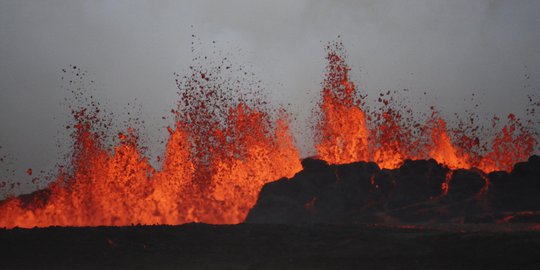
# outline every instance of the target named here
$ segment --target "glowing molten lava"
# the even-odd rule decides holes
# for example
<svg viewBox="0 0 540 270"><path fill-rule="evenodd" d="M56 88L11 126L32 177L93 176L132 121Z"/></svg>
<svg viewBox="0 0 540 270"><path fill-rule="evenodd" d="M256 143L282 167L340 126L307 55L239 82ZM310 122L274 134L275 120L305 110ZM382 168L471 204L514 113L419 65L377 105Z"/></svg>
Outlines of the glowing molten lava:
<svg viewBox="0 0 540 270"><path fill-rule="evenodd" d="M369 133L364 112L360 109L354 95L356 94L355 86L348 78L348 68L342 58L336 52L329 52L327 58L329 62L328 69L328 76L325 81L324 85L321 109L323 116L318 128L321 132L320 136L321 138L320 142L317 146L318 154L321 159L335 163L349 163L362 160L368 160L369 156L369 144L368 139Z"/></svg>
<svg viewBox="0 0 540 270"><path fill-rule="evenodd" d="M322 93L322 100L320 104L320 121L317 127L316 146L318 157L333 164L341 164L359 161L375 161L380 167L392 169L398 167L407 159L425 159L432 158L452 169L477 167L486 172L501 170L510 171L513 165L517 162L526 160L533 152L537 141L532 132L524 127L513 115L509 115L509 122L496 136L490 146L491 152L486 146L485 155L467 153L470 149L458 147L453 141L445 122L436 111L423 125L415 124L406 119L397 111L389 107L379 112L372 113L370 117L366 117L367 113L361 109L361 102L353 82L351 82L348 73L350 69L345 60L345 52L341 43L332 43L327 48L328 53L327 57L328 63ZM378 98L385 106L389 106L390 100ZM471 139L465 137L461 140Z"/></svg>
<svg viewBox="0 0 540 270"><path fill-rule="evenodd" d="M197 105L195 109L190 107L178 113L179 118L187 119L190 123L178 119L175 128L168 128L170 133L160 171L153 168L139 150L137 138L131 130L119 134L120 143L111 151L104 146L98 132L93 131L93 127L99 120L96 113L88 114L86 108L74 114L77 124L74 134L75 146L72 164L72 173L63 172L49 187L32 195L9 198L0 204L0 227L69 226L89 226L108 225L117 226L135 224L180 224L190 222L201 222L217 224L232 224L242 222L256 201L259 191L265 183L284 177L291 177L301 169L300 158L290 133L286 114L282 113L273 125L268 114L251 108L243 102L221 104L227 107L223 118L211 108L198 106L211 103L207 98L213 98L203 93L182 100ZM189 115L198 117L189 119Z"/></svg>
<svg viewBox="0 0 540 270"><path fill-rule="evenodd" d="M88 108L75 111L74 148L70 169L62 169L57 178L46 188L29 195L8 198L0 203L0 227L69 226L82 226L146 224L180 224L190 222L201 222L217 224L232 224L242 222L257 200L258 194L264 184L282 177L291 177L302 169L299 154L290 131L286 112L280 112L275 122L264 108L265 102L240 98L240 95L221 83L218 69L191 68L193 72L178 83L181 92L174 127L168 128L169 134L160 168L154 168L143 154L134 129L118 135L119 143L111 147L106 147L103 131L99 131L99 108L92 111ZM380 111L368 113L364 110L355 85L349 78L349 70L341 42L328 45L328 63L318 112L320 117L316 126L316 150L319 158L331 163L340 164L361 161L373 161L383 168L397 168L407 159L434 159L452 169L477 167L485 172L500 170L510 171L515 163L527 159L533 152L538 140L512 114L508 118L508 122L483 151L472 151L482 146L478 138L463 136L454 139L445 121L435 110L424 124L414 123L391 105L393 99L385 99L391 93L382 94L378 101L384 104ZM442 186L443 195L448 193L451 170ZM313 208L316 197L304 207ZM378 188L373 178L371 183Z"/></svg>

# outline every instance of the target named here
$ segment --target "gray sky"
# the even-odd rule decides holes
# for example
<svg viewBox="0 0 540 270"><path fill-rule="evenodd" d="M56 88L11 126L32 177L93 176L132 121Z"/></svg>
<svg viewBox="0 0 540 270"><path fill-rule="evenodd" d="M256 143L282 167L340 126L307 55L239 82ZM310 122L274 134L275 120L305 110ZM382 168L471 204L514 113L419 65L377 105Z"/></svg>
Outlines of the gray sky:
<svg viewBox="0 0 540 270"><path fill-rule="evenodd" d="M56 144L68 139L63 127L69 116L66 106L60 104L71 94L62 88L61 69L73 64L89 72L86 80L94 80L96 98L118 111L136 98L140 104L150 146L155 145L167 134L162 127L171 123L160 118L170 112L177 100L173 72L185 73L191 58L191 34L196 34L204 45L216 40L217 50L234 55L236 62L249 67L262 80L275 104L290 102L294 113L298 114L297 130L305 130L304 121L318 95L324 67L324 45L340 35L348 51L353 78L364 92L374 96L381 91L407 89L410 100L424 99L413 108L420 111L436 104L446 116L470 107L475 103L462 101L475 92L481 105L478 111L487 117L524 112L528 94L540 94L540 1L459 0L333 1L158 1L126 0L119 1L81 0L0 0L0 155L8 154L13 164L0 163L4 167L16 168L16 180L29 182L23 172L28 168L51 171L61 154ZM309 154L309 147L303 147L304 154Z"/></svg>

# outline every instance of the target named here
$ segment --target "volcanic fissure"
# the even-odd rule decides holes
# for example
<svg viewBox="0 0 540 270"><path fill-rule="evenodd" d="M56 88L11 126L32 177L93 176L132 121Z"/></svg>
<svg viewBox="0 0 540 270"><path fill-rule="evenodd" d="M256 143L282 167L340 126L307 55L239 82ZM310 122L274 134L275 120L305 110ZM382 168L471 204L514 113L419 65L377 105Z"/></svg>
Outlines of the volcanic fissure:
<svg viewBox="0 0 540 270"><path fill-rule="evenodd" d="M290 127L289 114L282 108L275 116L255 89L249 98L235 93L225 86L219 68L192 66L188 75L177 80L180 97L178 108L174 110L175 124L171 126L165 152L161 159L161 168L155 168L143 154L135 127L118 134L119 143L111 148L106 146L99 105L73 110L74 124L71 128L74 148L69 170L60 170L55 179L45 188L28 195L12 196L0 202L0 227L89 226L120 226L136 224L181 224L195 222L218 224L234 224L244 222L259 198L259 193L265 184L284 178L290 179L270 184L265 190L281 185L286 189L298 184L295 188L310 187L317 181L310 172L328 176L330 183L355 175L365 175L362 190L380 192L364 196L359 190L351 200L367 207L379 196L393 196L389 203L407 200L407 194L396 196L396 192L422 192L422 201L437 200L444 196L456 198L472 190L474 196L485 196L491 192L490 182L496 179L498 185L516 185L511 180L516 171L513 166L529 159L536 149L538 139L533 127L511 114L491 142L483 141L479 134L450 132L446 121L435 108L425 122L417 122L409 116L410 111L396 109L390 92L380 95L381 110L370 112L364 108L364 101L350 77L346 54L340 41L327 45L327 65L320 99L315 114L318 122L314 125L316 158L324 161L306 159L303 164ZM298 207L308 216L325 199L317 196L339 196L344 193L314 193L298 202ZM425 217L405 216L404 221L429 220ZM331 222L332 215L327 213L319 222ZM466 182L463 175L472 175L473 181ZM259 201L256 209L264 206L269 201ZM518 210L535 210L525 204ZM430 174L418 173L417 166ZM528 164L539 161L533 157ZM350 218L355 222L363 218Z"/></svg>

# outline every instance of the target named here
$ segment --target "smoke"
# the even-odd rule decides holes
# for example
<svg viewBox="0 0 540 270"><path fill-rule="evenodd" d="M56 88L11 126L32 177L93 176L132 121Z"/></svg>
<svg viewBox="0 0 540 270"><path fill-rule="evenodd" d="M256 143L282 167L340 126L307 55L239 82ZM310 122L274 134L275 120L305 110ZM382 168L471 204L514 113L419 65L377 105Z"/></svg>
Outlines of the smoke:
<svg viewBox="0 0 540 270"><path fill-rule="evenodd" d="M66 106L60 106L69 95L60 70L74 64L89 72L83 80L92 80L96 82L90 91L99 100L106 101L111 110L119 111L137 99L147 132L148 144L157 146L166 134L165 126L170 124L170 119L163 119L175 105L177 99L173 73L186 71L193 56L190 50L193 33L204 45L216 41L217 50L233 54L236 62L249 66L266 87L273 103L289 106L297 116L296 129L305 156L312 153L306 121L318 97L324 64L324 44L340 35L348 51L353 80L359 84L362 92L374 98L380 91L410 89L405 96L413 101L415 110L423 111L435 104L446 116L472 108L479 102L478 112L487 119L493 115L524 114L528 95L538 93L540 70L540 16L540 1L440 1L417 0L413 1L271 1L264 2L244 1L83 1L51 0L47 1L1 1L0 9L0 145L18 161L16 178L26 181L24 173L30 166L36 171L51 171L64 150L58 150L57 144L67 139L65 132L59 131L70 116ZM471 101L471 93L477 93L476 98Z"/></svg>

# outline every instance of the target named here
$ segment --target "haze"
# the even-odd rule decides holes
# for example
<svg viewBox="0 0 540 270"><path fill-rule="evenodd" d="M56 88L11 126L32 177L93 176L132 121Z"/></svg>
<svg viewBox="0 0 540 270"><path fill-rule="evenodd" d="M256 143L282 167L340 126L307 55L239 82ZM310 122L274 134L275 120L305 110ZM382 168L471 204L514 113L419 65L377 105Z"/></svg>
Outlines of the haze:
<svg viewBox="0 0 540 270"><path fill-rule="evenodd" d="M403 95L412 100L417 111L425 111L434 104L448 117L480 104L477 110L486 120L495 114L503 116L511 112L524 116L529 94L539 96L540 53L540 1L457 0L453 1L426 0L402 1L155 1L131 0L127 1L65 0L15 1L1 0L0 8L0 156L8 155L7 161L1 163L0 179L23 182L22 191L33 189L25 170L52 172L62 157L69 138L64 126L71 117L63 99L71 98L62 70L72 64L89 72L84 81L96 81L90 91L112 111L118 112L135 107L145 123L143 132L154 159L162 149L160 142L168 134L164 128L172 122L164 118L176 104L177 98L174 72L185 73L193 57L191 42L201 42L200 52L210 54L213 46L220 52L233 55L235 62L248 67L263 83L273 105L285 104L297 117L294 126L304 156L312 154L306 121L318 97L324 68L324 45L340 36L348 52L353 80L359 84L361 91L374 98L380 91L409 89ZM469 100L474 92L476 96L474 101Z"/></svg>

